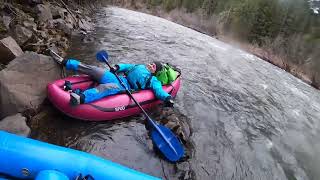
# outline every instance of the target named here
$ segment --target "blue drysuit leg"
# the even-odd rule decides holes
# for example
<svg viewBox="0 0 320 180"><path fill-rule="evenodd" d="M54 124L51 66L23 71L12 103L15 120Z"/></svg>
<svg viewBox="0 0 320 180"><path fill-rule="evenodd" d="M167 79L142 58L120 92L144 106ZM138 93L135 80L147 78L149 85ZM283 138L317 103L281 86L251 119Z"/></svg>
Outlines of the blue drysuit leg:
<svg viewBox="0 0 320 180"><path fill-rule="evenodd" d="M107 71L101 79L101 84L94 88L89 89L85 90L82 94L84 95L84 103L89 103L100 99L104 97L120 93L125 91L125 90L118 80L114 74L108 71ZM128 88L130 87L127 80L124 77L120 76L120 78L123 82L126 87Z"/></svg>
<svg viewBox="0 0 320 180"><path fill-rule="evenodd" d="M68 59L65 65L67 70L71 70L75 71L88 75L97 82L101 83L101 81L103 77L107 70L104 68L99 67L85 64L82 63L77 60L73 59Z"/></svg>
<svg viewBox="0 0 320 180"><path fill-rule="evenodd" d="M117 85L119 84L112 83L109 83L105 84L101 84L94 88L89 89L85 90L82 94L84 95L84 103L89 103L100 99L104 97L120 93L123 90Z"/></svg>

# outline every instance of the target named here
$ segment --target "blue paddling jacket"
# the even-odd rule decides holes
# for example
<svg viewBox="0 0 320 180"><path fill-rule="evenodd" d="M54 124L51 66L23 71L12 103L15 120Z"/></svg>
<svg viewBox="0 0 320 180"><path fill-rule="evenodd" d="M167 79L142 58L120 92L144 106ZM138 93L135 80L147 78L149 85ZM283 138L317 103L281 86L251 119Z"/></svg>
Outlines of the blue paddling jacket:
<svg viewBox="0 0 320 180"><path fill-rule="evenodd" d="M149 88L152 89L156 97L157 98L163 101L167 100L166 99L171 97L167 92L162 89L162 85L160 81L154 76L150 72L145 65L141 64L137 65L133 64L118 64L119 69L116 71L125 73L127 79L130 85L134 90L147 89Z"/></svg>

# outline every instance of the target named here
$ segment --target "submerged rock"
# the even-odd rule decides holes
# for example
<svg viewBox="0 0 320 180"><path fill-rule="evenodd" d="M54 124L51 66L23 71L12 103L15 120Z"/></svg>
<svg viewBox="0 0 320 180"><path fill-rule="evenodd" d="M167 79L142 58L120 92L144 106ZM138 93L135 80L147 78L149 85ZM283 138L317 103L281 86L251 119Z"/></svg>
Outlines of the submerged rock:
<svg viewBox="0 0 320 180"><path fill-rule="evenodd" d="M23 53L22 49L20 47L17 43L11 36L5 38L0 40L0 63L2 63L6 64L10 61L17 57L22 55Z"/></svg>
<svg viewBox="0 0 320 180"><path fill-rule="evenodd" d="M46 97L46 87L48 83L59 78L61 72L59 67L54 61L51 57L39 54L32 52L27 52L21 56L15 59L9 63L6 69L0 71L0 118L30 109L37 109Z"/></svg>
<svg viewBox="0 0 320 180"><path fill-rule="evenodd" d="M27 137L30 133L31 131L29 127L27 126L26 121L26 117L23 117L19 112L18 114L10 116L9 116L5 118L0 121L0 130L2 130L19 135Z"/></svg>
<svg viewBox="0 0 320 180"><path fill-rule="evenodd" d="M188 118L180 113L174 112L176 111L172 108L168 107L163 107L165 108L158 108L156 113L159 114L156 116L158 116L157 120L167 127L171 129L184 143L188 142L191 132L188 122L189 121Z"/></svg>
<svg viewBox="0 0 320 180"><path fill-rule="evenodd" d="M89 35L85 35L85 36L81 38L81 41L84 43L90 43L95 41L95 38L94 37Z"/></svg>
<svg viewBox="0 0 320 180"><path fill-rule="evenodd" d="M92 23L89 22L84 19L80 19L80 21L78 23L79 29L86 31L92 31L93 30L93 26Z"/></svg>

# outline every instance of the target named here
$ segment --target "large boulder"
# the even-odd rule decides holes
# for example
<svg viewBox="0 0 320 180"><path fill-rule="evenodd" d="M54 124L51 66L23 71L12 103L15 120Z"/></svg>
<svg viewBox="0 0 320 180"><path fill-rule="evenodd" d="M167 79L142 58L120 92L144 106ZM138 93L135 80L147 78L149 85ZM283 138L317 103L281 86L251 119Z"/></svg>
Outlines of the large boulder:
<svg viewBox="0 0 320 180"><path fill-rule="evenodd" d="M22 46L28 41L32 38L33 34L32 31L20 25L16 25L15 29L14 27L13 36L14 38L20 46Z"/></svg>
<svg viewBox="0 0 320 180"><path fill-rule="evenodd" d="M22 49L20 47L17 43L11 36L5 38L0 40L0 63L6 64L15 58L22 55L23 53Z"/></svg>
<svg viewBox="0 0 320 180"><path fill-rule="evenodd" d="M27 137L30 133L31 131L29 127L27 126L26 122L26 118L24 117L19 113L18 114L10 116L9 116L5 118L0 121L0 130L2 130L19 135Z"/></svg>
<svg viewBox="0 0 320 180"><path fill-rule="evenodd" d="M8 64L6 69L0 71L0 118L20 112L27 110L34 109L38 109L40 105L46 97L46 87L48 83L55 80L60 78L61 71L59 65L56 64L54 60L50 57L32 52L26 52L21 56L15 59Z"/></svg>
<svg viewBox="0 0 320 180"><path fill-rule="evenodd" d="M53 17L49 6L44 4L38 4L36 7L38 14L38 20L41 22L47 22L49 20L53 19Z"/></svg>

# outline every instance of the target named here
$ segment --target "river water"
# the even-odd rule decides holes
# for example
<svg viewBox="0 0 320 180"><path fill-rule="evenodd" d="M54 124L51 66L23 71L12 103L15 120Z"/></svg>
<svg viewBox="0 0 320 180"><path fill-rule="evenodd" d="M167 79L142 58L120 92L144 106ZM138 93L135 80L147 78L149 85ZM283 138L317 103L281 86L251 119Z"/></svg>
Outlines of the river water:
<svg viewBox="0 0 320 180"><path fill-rule="evenodd" d="M143 123L143 119L141 115L112 122L84 122L68 118L58 112L48 103L47 108L35 118L40 128L32 134L34 138L92 153L146 173L166 179L262 179L309 179L316 180L320 175L319 169L320 165L320 133L319 129L320 105L320 92L316 90L290 74L252 55L213 38L195 31L160 18L124 9L112 7L101 10L96 14L97 27L89 42L84 43L75 37L68 57L77 58L88 63L104 66L95 60L95 53L102 49L108 50L111 57L111 63L145 63L155 60L166 61L178 66L182 69L182 86L176 98L175 113L187 120L191 130L188 149L190 155L176 165L168 163L154 152Z"/></svg>

